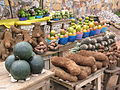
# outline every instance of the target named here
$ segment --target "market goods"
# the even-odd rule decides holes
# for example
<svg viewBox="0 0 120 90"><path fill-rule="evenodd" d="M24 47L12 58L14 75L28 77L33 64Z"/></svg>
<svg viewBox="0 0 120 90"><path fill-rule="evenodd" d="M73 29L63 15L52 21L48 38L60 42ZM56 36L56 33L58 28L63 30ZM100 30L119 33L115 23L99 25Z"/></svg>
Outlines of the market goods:
<svg viewBox="0 0 120 90"><path fill-rule="evenodd" d="M81 71L81 70L77 64L73 61L67 58L63 57L53 56L55 57L51 58L51 60L52 64L58 67L65 67L63 68L67 69L68 72L72 75L79 75Z"/></svg>
<svg viewBox="0 0 120 90"><path fill-rule="evenodd" d="M104 54L99 52L90 51L82 50L78 52L79 55L88 56L88 57L91 56L95 58L95 60L102 61L108 61L108 57Z"/></svg>
<svg viewBox="0 0 120 90"><path fill-rule="evenodd" d="M41 30L40 23L38 22L33 25L35 25L32 32L32 37L35 38L43 37L44 39L44 32Z"/></svg>
<svg viewBox="0 0 120 90"><path fill-rule="evenodd" d="M55 76L59 77L61 79L73 82L75 82L79 79L77 77L70 74L66 72L65 71L58 67L55 67L51 69L53 70L51 71L55 72Z"/></svg>
<svg viewBox="0 0 120 90"><path fill-rule="evenodd" d="M22 30L23 38L24 41L27 42L32 43L33 41L29 34L30 33L26 30Z"/></svg>
<svg viewBox="0 0 120 90"><path fill-rule="evenodd" d="M42 54L47 51L47 46L42 42L40 42L34 49L34 51L38 54Z"/></svg>
<svg viewBox="0 0 120 90"><path fill-rule="evenodd" d="M18 60L14 62L13 63L11 67L10 72L14 79L19 80L26 80L26 79L30 74L30 66L27 61L23 60Z"/></svg>
<svg viewBox="0 0 120 90"><path fill-rule="evenodd" d="M32 75L33 74L37 74L41 73L42 69L43 71L44 66L44 62L42 57L37 55L35 55L31 58L33 59L29 61L30 66L31 70Z"/></svg>
<svg viewBox="0 0 120 90"><path fill-rule="evenodd" d="M3 41L5 48L11 48L14 41L14 39L12 37L12 33L8 30L6 30L3 35Z"/></svg>
<svg viewBox="0 0 120 90"><path fill-rule="evenodd" d="M101 69L103 66L102 62L98 62L97 60L96 65L98 69Z"/></svg>
<svg viewBox="0 0 120 90"><path fill-rule="evenodd" d="M6 58L9 54L9 53L8 49L6 49L3 43L3 41L1 41L0 44L0 50L1 48L0 52L0 56L2 60L5 60Z"/></svg>
<svg viewBox="0 0 120 90"><path fill-rule="evenodd" d="M22 42L18 43L14 46L13 51L13 52L15 56L16 57L22 60L28 60L32 55L32 46L27 42Z"/></svg>
<svg viewBox="0 0 120 90"><path fill-rule="evenodd" d="M59 50L58 49L59 47L57 42L55 40L51 42L50 43L48 46L48 50L53 51Z"/></svg>
<svg viewBox="0 0 120 90"><path fill-rule="evenodd" d="M92 73L96 72L98 70L96 64L92 66L91 69Z"/></svg>
<svg viewBox="0 0 120 90"><path fill-rule="evenodd" d="M77 76L79 80L82 80L88 77L88 75L86 71L82 70L80 74Z"/></svg>
<svg viewBox="0 0 120 90"><path fill-rule="evenodd" d="M15 60L15 56L13 55L11 55L7 57L5 61L5 66L8 72L10 72L11 65L12 65Z"/></svg>
<svg viewBox="0 0 120 90"><path fill-rule="evenodd" d="M66 58L68 58L76 62L77 64L82 65L93 67L91 66L95 65L96 61L95 61L94 57L90 57L92 56L88 57L77 54L72 54L72 53L66 56Z"/></svg>
<svg viewBox="0 0 120 90"><path fill-rule="evenodd" d="M92 71L91 72L91 67L85 66L79 66L81 70L86 72L88 76L89 75L90 75Z"/></svg>
<svg viewBox="0 0 120 90"><path fill-rule="evenodd" d="M12 33L18 34L22 33L22 30L15 27L16 26L11 26L11 29Z"/></svg>

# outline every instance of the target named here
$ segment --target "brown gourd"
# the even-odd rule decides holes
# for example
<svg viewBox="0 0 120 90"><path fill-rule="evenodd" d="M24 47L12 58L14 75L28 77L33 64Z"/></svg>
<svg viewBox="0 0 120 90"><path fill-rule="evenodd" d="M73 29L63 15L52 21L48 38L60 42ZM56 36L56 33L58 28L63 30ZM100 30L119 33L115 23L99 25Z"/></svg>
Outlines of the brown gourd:
<svg viewBox="0 0 120 90"><path fill-rule="evenodd" d="M72 75L79 75L81 73L81 69L80 69L79 65L78 65L73 61L67 58L63 57L62 57L55 56L51 58L51 61L53 65L58 67L62 67L66 69L67 69L68 72Z"/></svg>
<svg viewBox="0 0 120 90"><path fill-rule="evenodd" d="M95 58L95 60L102 61L106 61L104 60L108 61L108 57L104 54L99 52L89 51L84 50L80 50L78 53L79 55L88 56L88 57L91 56Z"/></svg>
<svg viewBox="0 0 120 90"><path fill-rule="evenodd" d="M59 77L61 79L66 80L71 82L75 82L79 79L77 77L70 74L66 72L60 68L59 67L56 67L52 68L52 71L55 72L55 76Z"/></svg>
<svg viewBox="0 0 120 90"><path fill-rule="evenodd" d="M81 65L90 66L91 68L94 64L95 66L96 61L95 61L94 57L90 57L92 56L88 57L77 54L70 53L72 54L69 54L65 57L68 58L72 60L78 64Z"/></svg>
<svg viewBox="0 0 120 90"><path fill-rule="evenodd" d="M14 43L14 39L12 37L12 32L11 34L10 30L5 30L3 37L3 43L6 49L7 48L11 48L13 43Z"/></svg>

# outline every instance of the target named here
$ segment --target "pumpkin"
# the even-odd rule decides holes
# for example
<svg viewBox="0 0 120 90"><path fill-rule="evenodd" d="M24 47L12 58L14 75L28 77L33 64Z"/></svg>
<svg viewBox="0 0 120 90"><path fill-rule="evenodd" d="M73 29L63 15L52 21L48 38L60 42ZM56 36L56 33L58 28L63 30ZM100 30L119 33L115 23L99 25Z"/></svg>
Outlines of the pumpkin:
<svg viewBox="0 0 120 90"><path fill-rule="evenodd" d="M37 74L41 73L42 69L43 71L44 66L44 62L42 57L38 55L34 55L31 61L29 61L29 62L31 69L31 73L33 74Z"/></svg>
<svg viewBox="0 0 120 90"><path fill-rule="evenodd" d="M15 60L15 56L13 55L11 55L7 57L5 61L5 66L8 72L10 73L10 69L12 64Z"/></svg>
<svg viewBox="0 0 120 90"><path fill-rule="evenodd" d="M10 72L14 79L19 80L26 80L26 79L30 74L30 66L28 62L24 60L18 60L14 62L13 63L11 67Z"/></svg>
<svg viewBox="0 0 120 90"><path fill-rule="evenodd" d="M27 42L19 42L21 43L17 43L13 49L13 52L16 57L22 60L27 60L32 56L33 50L31 45Z"/></svg>

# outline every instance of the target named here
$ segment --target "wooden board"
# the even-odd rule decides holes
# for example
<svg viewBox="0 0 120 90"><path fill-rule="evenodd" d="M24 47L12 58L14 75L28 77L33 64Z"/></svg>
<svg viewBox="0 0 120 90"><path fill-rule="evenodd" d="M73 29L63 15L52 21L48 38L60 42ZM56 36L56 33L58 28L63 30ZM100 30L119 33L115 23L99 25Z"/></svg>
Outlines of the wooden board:
<svg viewBox="0 0 120 90"><path fill-rule="evenodd" d="M19 82L13 83L10 81L10 76L9 78L8 73L5 68L4 63L0 63L0 90L2 89L3 90L33 90L33 86L34 88L37 87L35 88L43 87L39 85L44 85L48 82L50 77L54 75L54 73L48 70L45 70L45 73L41 74L40 74L36 77L31 76L30 78L32 78L30 80L23 83L17 83Z"/></svg>

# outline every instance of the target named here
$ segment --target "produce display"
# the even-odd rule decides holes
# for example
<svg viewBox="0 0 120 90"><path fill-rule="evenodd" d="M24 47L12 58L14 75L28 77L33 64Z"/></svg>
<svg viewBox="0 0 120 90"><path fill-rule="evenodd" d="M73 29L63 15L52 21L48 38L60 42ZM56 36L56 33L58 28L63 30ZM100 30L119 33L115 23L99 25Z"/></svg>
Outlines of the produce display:
<svg viewBox="0 0 120 90"><path fill-rule="evenodd" d="M81 50L81 51L75 54L74 53L70 53L67 55L63 57L61 57L55 56L51 58L51 61L54 66L55 67L51 70L54 72L55 72L55 76L57 76L57 77L66 81L66 80L72 82L76 82L78 80L82 80L86 78L91 74L97 71L97 70L102 68L108 66L109 62L108 58L105 54L98 52L83 50ZM106 63L106 65L103 64ZM73 76L74 74L74 78ZM71 75L71 79L70 77ZM77 80L76 78L77 76Z"/></svg>
<svg viewBox="0 0 120 90"><path fill-rule="evenodd" d="M71 52L76 52L80 50L86 50L97 51L101 51L101 50L105 51L109 51L111 48L111 46L114 42L115 44L115 35L112 33L108 33L110 34L106 34L106 35L102 37L90 38L89 37L84 39L80 42L79 42L75 45L77 46L73 48L72 47Z"/></svg>
<svg viewBox="0 0 120 90"><path fill-rule="evenodd" d="M80 65L83 65L93 67L91 66L95 65L96 62L94 58L92 57L86 57L82 55L74 54L70 54L66 56L68 58L72 60L76 63ZM85 54L85 53L84 52L84 54Z"/></svg>
<svg viewBox="0 0 120 90"><path fill-rule="evenodd" d="M40 42L35 48L34 50L36 54L42 54L46 52L47 50L47 46L42 42Z"/></svg>
<svg viewBox="0 0 120 90"><path fill-rule="evenodd" d="M54 40L53 41L52 40L48 46L48 50L52 51L56 51L60 48L59 47L58 43Z"/></svg>
<svg viewBox="0 0 120 90"><path fill-rule="evenodd" d="M27 79L30 75L31 74L40 74L42 70L44 67L44 62L41 56L40 56L33 54L33 50L31 45L27 42L21 42L19 43L18 43L14 46L13 51L13 55L8 56L6 60L5 61L5 66L7 70L12 76L14 79L18 81L19 80L26 80L26 77Z"/></svg>
<svg viewBox="0 0 120 90"><path fill-rule="evenodd" d="M61 67L62 69L62 67L66 69L67 69L68 72L72 75L79 75L81 71L81 70L77 64L73 61L67 58L61 57L59 57L56 56L51 59L52 64L58 67Z"/></svg>
<svg viewBox="0 0 120 90"><path fill-rule="evenodd" d="M49 16L49 14L48 10L44 9L40 8L42 7L36 8L37 7L33 7L27 10L25 9L20 9L18 12L18 16L20 20L21 21L34 19L43 18L45 16Z"/></svg>
<svg viewBox="0 0 120 90"><path fill-rule="evenodd" d="M77 76L74 76L66 72L62 69L58 67L54 67L53 69L52 67L52 71L56 73L54 74L58 77L62 78L63 80L67 80L72 82L76 82L78 80Z"/></svg>
<svg viewBox="0 0 120 90"><path fill-rule="evenodd" d="M61 10L63 11L58 11L52 12L52 20L56 20L55 21L63 19L70 19L74 18L74 17L73 13L66 10Z"/></svg>

